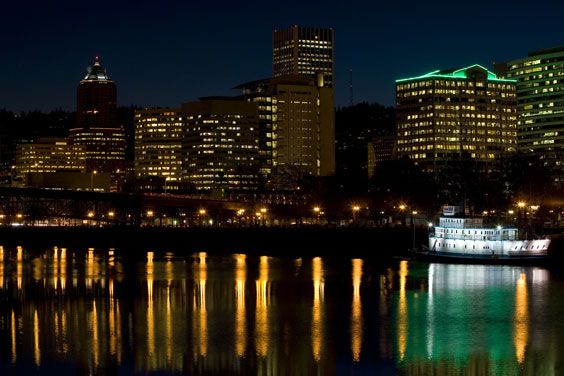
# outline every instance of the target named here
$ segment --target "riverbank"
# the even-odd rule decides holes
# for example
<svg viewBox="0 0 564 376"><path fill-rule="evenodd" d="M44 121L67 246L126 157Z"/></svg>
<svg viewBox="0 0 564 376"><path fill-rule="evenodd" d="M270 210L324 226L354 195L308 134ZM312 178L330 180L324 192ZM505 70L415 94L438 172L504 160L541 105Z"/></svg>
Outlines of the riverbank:
<svg viewBox="0 0 564 376"><path fill-rule="evenodd" d="M333 228L321 227L256 227L238 228L194 227L190 228L144 227L4 227L0 229L0 246L15 246L87 248L111 247L130 250L141 249L161 250L214 251L223 253L238 252L266 253L277 255L326 256L342 254L366 257L391 257L404 254L407 249L412 247L414 236L416 244L422 244L426 241L427 231L423 228L416 228L414 233L412 228L354 227Z"/></svg>

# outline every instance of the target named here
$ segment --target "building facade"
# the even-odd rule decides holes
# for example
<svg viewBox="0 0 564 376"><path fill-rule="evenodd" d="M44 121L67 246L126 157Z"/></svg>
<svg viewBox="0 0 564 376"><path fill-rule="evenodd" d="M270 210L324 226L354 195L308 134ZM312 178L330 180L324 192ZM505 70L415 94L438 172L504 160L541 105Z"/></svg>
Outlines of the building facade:
<svg viewBox="0 0 564 376"><path fill-rule="evenodd" d="M237 87L243 90L243 98L250 102L256 102L259 107L259 148L261 160L264 166L261 170L272 174L274 180L283 180L287 177L293 180L305 175L320 176L326 176L334 174L335 170L334 122L333 89L317 85L317 81L311 78L300 76L285 76L243 84Z"/></svg>
<svg viewBox="0 0 564 376"><path fill-rule="evenodd" d="M258 189L259 167L258 107L256 103L250 103L239 100L217 99L203 99L199 101L183 104L181 110L185 132L183 139L183 163L182 168L184 180L195 185L195 189L208 191L219 190L245 191Z"/></svg>
<svg viewBox="0 0 564 376"><path fill-rule="evenodd" d="M564 47L559 47L531 52L526 57L503 63L494 64L494 68L497 74L505 78L517 80L518 116L518 149L524 153L537 156L545 166L553 171L553 178L556 183L562 184L564 169Z"/></svg>
<svg viewBox="0 0 564 376"><path fill-rule="evenodd" d="M420 166L426 172L439 173L450 164L463 160L474 162L479 172L491 172L497 169L498 159L517 150L517 111L516 80L501 79L478 64L464 68L430 72L418 77L396 80L397 136L397 158L408 158Z"/></svg>
<svg viewBox="0 0 564 376"><path fill-rule="evenodd" d="M274 77L297 75L307 76L316 79L321 79L322 85L319 86L333 87L334 83L334 33L333 29L327 29L303 27L295 25L294 27L284 30L275 30L273 33L273 73Z"/></svg>
<svg viewBox="0 0 564 376"><path fill-rule="evenodd" d="M178 182L182 180L182 168L183 162L182 145L184 136L181 111L178 107L177 109L155 109L139 110L135 111L135 174L137 178L141 178L153 176L162 178L173 186Z"/></svg>
<svg viewBox="0 0 564 376"><path fill-rule="evenodd" d="M17 178L20 178L26 174L33 173L77 172L86 172L86 156L84 147L70 144L67 139L61 138L41 138L32 143L21 144L16 147L16 162L15 166Z"/></svg>
<svg viewBox="0 0 564 376"><path fill-rule="evenodd" d="M367 171L369 180L374 175L374 171L378 164L387 161L393 160L395 157L396 136L380 136L378 137L374 137L367 145Z"/></svg>
<svg viewBox="0 0 564 376"><path fill-rule="evenodd" d="M93 66L88 68L86 77L80 81L77 90L77 127L70 130L69 139L73 144L85 146L86 152L86 166L88 171L115 173L123 170L125 159L125 149L126 145L124 129L117 122L117 89L114 81L109 78L104 68L96 60Z"/></svg>
<svg viewBox="0 0 564 376"><path fill-rule="evenodd" d="M95 171L99 172L118 173L123 170L125 159L125 148L126 146L125 135L122 127L110 128L86 127L88 128L74 128L69 131L69 140L73 145L85 147L86 157L86 167L88 172Z"/></svg>

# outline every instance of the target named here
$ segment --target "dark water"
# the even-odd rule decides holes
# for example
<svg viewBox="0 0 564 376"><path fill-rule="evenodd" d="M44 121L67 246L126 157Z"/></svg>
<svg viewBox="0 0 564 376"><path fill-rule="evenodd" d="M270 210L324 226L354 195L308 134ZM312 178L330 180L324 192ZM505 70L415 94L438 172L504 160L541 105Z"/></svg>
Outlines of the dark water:
<svg viewBox="0 0 564 376"><path fill-rule="evenodd" d="M280 258L234 255L186 254L158 252L138 252L136 258L108 249L79 250L2 248L0 255L0 375L39 373L53 374L210 374L319 375L408 374L413 375L510 374L563 375L564 337L564 284L558 275L542 268L524 267L434 264L399 261L384 265L360 259Z"/></svg>

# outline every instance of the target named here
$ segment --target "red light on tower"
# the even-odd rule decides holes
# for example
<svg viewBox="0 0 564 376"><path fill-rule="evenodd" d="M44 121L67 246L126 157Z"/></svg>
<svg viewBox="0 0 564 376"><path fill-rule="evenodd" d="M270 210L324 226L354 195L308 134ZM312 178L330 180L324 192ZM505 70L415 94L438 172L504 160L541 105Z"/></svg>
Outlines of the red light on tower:
<svg viewBox="0 0 564 376"><path fill-rule="evenodd" d="M99 56L95 56L95 60L98 61L99 60Z"/></svg>

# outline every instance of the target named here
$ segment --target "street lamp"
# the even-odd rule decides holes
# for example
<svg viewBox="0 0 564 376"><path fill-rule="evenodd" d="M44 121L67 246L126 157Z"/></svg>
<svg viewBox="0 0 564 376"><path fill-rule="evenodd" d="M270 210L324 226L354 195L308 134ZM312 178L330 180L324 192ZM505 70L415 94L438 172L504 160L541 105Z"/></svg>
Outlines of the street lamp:
<svg viewBox="0 0 564 376"><path fill-rule="evenodd" d="M405 204L401 204L399 207L400 210L402 214L402 224L405 228L406 225L406 221L405 214L406 205Z"/></svg>
<svg viewBox="0 0 564 376"><path fill-rule="evenodd" d="M317 222L319 225L320 221L320 214L321 210L319 206L315 206L313 209L313 212L316 214L317 218Z"/></svg>
<svg viewBox="0 0 564 376"><path fill-rule="evenodd" d="M519 215L518 226L521 228L524 217L524 209L526 205L527 204L523 201L519 201L517 204L517 205L519 208Z"/></svg>
<svg viewBox="0 0 564 376"><path fill-rule="evenodd" d="M91 187L90 186L91 190L92 192L93 190L94 175L98 174L97 173L97 170L93 170L91 174L91 185L90 183Z"/></svg>
<svg viewBox="0 0 564 376"><path fill-rule="evenodd" d="M357 222L357 211L358 213L360 211L360 207L358 205L354 205L352 208L353 214L353 222L356 226Z"/></svg>

